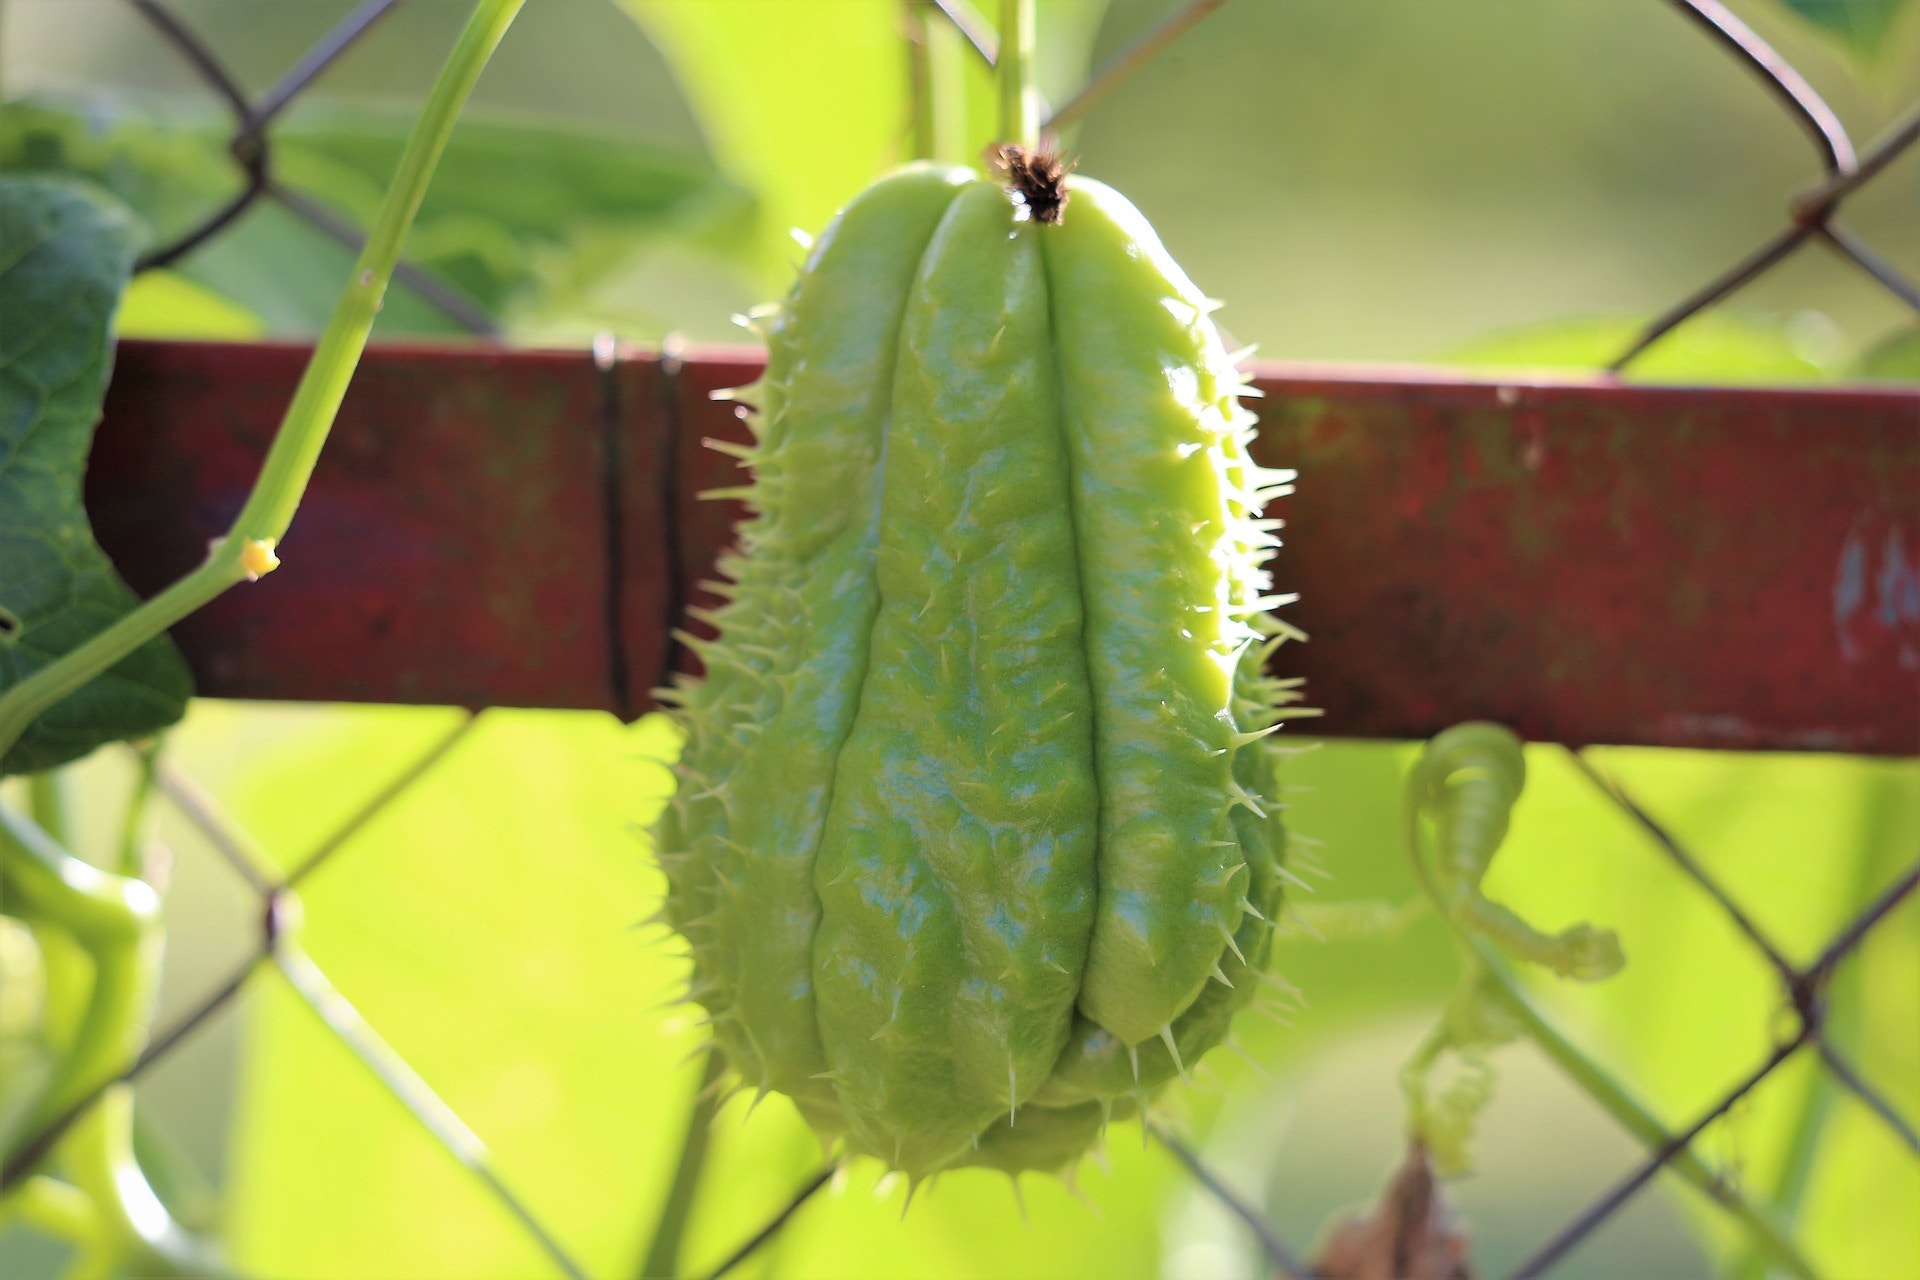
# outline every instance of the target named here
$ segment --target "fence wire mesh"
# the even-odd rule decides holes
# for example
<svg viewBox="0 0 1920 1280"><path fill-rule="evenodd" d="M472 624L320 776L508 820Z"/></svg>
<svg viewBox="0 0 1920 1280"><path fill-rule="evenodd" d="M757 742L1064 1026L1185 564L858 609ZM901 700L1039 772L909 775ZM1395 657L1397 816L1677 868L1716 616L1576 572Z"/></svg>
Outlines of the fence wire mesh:
<svg viewBox="0 0 1920 1280"><path fill-rule="evenodd" d="M354 1007L300 945L301 886L434 770L470 733L480 717L468 714L291 864L263 857L243 831L190 776L163 761L154 775L157 788L255 896L259 926L248 957L171 1024L159 1029L127 1069L26 1143L0 1174L0 1194L38 1171L61 1137L113 1083L135 1082L201 1030L255 982L276 975L504 1210L559 1274L581 1278L589 1273L496 1168L485 1143ZM1781 1021L1770 1052L1684 1128L1649 1140L1644 1158L1600 1197L1552 1231L1510 1274L1516 1278L1546 1275L1678 1159L1696 1159L1699 1137L1788 1062L1811 1053L1837 1086L1857 1098L1913 1159L1920 1162L1920 1131L1859 1068L1828 1025L1828 994L1835 975L1897 907L1920 891L1918 860L1837 931L1811 962L1797 965L1687 847L1584 750L1571 755L1601 801L1623 814L1726 918L1779 979ZM1845 203L1920 141L1920 102L1862 151L1825 101L1789 62L1719 0L1663 0L1754 75L1807 137L1826 175L1818 185L1789 198L1783 229L1656 317L1610 365L1621 371L1674 329L1765 275L1816 240L1920 314L1920 290L1839 217ZM162 0L126 0L150 25L161 48L186 61L234 120L227 146L242 185L179 237L146 253L142 269L175 263L219 236L260 201L273 201L356 252L362 237L352 221L282 181L274 168L273 125L328 67L371 34L404 0L364 0L258 97L249 97L206 40ZM1146 1131L1224 1210L1245 1224L1274 1273L1310 1277L1314 1268L1261 1211L1206 1163L1190 1143L1160 1120L1147 1120ZM1225 0L1191 0L1096 71L1085 89L1051 115L1049 125L1069 123ZM718 1280L772 1241L836 1175L831 1162L812 1174L707 1275ZM429 271L402 261L396 276L472 334L495 332L487 312ZM909 0L924 21L951 21L981 59L994 61L993 27L967 0ZM1713 1172L1709 1192L1724 1208L1752 1213L1736 1177ZM696 1135L713 1110L697 1100L691 1123ZM691 1195L677 1184L668 1195Z"/></svg>

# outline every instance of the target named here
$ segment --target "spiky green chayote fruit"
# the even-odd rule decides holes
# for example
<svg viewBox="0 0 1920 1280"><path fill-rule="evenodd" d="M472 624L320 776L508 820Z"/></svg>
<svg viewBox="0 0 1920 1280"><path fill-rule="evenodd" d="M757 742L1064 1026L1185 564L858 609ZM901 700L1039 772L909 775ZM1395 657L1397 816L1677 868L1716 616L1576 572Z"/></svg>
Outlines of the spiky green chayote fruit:
<svg viewBox="0 0 1920 1280"><path fill-rule="evenodd" d="M786 301L754 317L769 349L765 377L739 394L752 410L750 519L721 569L732 585L710 641L688 636L706 671L671 692L686 741L656 841L669 884L666 919L691 945L690 998L709 1010L715 1040L746 1087L787 1094L822 1136L918 1176L961 1165L1058 1170L1223 1038L1265 962L1283 876L1272 731L1292 690L1262 673L1285 629L1266 615L1272 524L1257 517L1292 477L1253 465L1242 381L1198 293L1136 210L1109 187L1021 160L1014 187L960 169L914 165L882 179L848 205L817 243Z"/></svg>

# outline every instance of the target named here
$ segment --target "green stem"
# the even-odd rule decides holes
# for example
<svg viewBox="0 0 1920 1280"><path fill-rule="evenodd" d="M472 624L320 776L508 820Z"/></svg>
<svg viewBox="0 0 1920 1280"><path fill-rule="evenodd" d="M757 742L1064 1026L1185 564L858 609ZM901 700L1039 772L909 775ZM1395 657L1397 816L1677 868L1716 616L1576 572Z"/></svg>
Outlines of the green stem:
<svg viewBox="0 0 1920 1280"><path fill-rule="evenodd" d="M159 899L144 881L111 875L65 853L35 823L0 805L0 883L4 886L11 913L29 921L43 920L56 925L84 947L93 963L91 991L73 1037L54 1073L53 1084L31 1113L21 1132L35 1134L120 1071L142 1046L157 982L162 937Z"/></svg>
<svg viewBox="0 0 1920 1280"><path fill-rule="evenodd" d="M100 1235L100 1219L92 1201L84 1192L50 1175L42 1174L28 1179L0 1202L0 1230L16 1219L40 1232L77 1246L85 1245Z"/></svg>
<svg viewBox="0 0 1920 1280"><path fill-rule="evenodd" d="M1039 137L1038 97L1033 74L1036 21L1035 0L1002 0L996 71L1000 103L1000 132L1002 140L1030 148L1037 145Z"/></svg>
<svg viewBox="0 0 1920 1280"><path fill-rule="evenodd" d="M105 1239L98 1241L105 1262L103 1273L136 1275L161 1280L173 1277L213 1280L230 1274L215 1250L206 1242L186 1231L166 1210L137 1161L133 1150L134 1102L132 1087L121 1083L108 1089L60 1143L61 1158L75 1185L88 1195L99 1215Z"/></svg>
<svg viewBox="0 0 1920 1280"><path fill-rule="evenodd" d="M911 157L915 159L932 159L936 156L928 25L923 16L926 0L901 0L902 8L901 18L906 37L909 79L909 112Z"/></svg>
<svg viewBox="0 0 1920 1280"><path fill-rule="evenodd" d="M721 1097L718 1084L726 1064L718 1048L709 1048L690 1111L688 1126L672 1180L655 1231L639 1272L641 1280L669 1280L679 1274L679 1262L686 1230L691 1217Z"/></svg>
<svg viewBox="0 0 1920 1280"><path fill-rule="evenodd" d="M288 408L260 476L227 541L278 540L288 528L367 341L406 236L416 216L434 170L470 91L524 0L479 0L433 87L412 132L361 255Z"/></svg>
<svg viewBox="0 0 1920 1280"><path fill-rule="evenodd" d="M119 875L132 877L144 874L142 848L146 825L146 817L152 796L156 788L156 776L163 740L157 737L133 747L137 772L123 817L118 843L116 864L112 869Z"/></svg>
<svg viewBox="0 0 1920 1280"><path fill-rule="evenodd" d="M1673 1137L1655 1116L1608 1073L1552 1027L1531 1005L1485 943L1469 942L1488 975L1488 987L1525 1032L1568 1077L1649 1150L1664 1150ZM1755 1245L1796 1276L1811 1280L1817 1273L1788 1235L1763 1211L1731 1188L1688 1148L1682 1148L1667 1161L1668 1167L1739 1222Z"/></svg>
<svg viewBox="0 0 1920 1280"><path fill-rule="evenodd" d="M928 22L927 64L933 146L932 157L949 164L966 164L973 159L967 140L969 117L968 65L969 48L962 33L948 21Z"/></svg>
<svg viewBox="0 0 1920 1280"><path fill-rule="evenodd" d="M290 524L364 348L405 238L460 111L478 77L524 0L478 0L414 127L362 253L305 370L247 502L231 528L200 567L100 633L0 696L0 754L10 748L37 716L147 642L239 582L271 567L270 553Z"/></svg>
<svg viewBox="0 0 1920 1280"><path fill-rule="evenodd" d="M28 780L28 811L34 822L56 843L67 849L72 849L71 808L68 781L58 769L32 774Z"/></svg>

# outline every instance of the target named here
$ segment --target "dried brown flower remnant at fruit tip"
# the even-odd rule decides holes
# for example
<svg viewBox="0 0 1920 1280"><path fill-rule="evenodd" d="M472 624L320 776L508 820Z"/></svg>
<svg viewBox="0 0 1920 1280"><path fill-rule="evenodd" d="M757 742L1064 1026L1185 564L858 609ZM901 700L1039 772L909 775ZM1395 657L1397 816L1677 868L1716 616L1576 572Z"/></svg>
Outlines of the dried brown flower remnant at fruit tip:
<svg viewBox="0 0 1920 1280"><path fill-rule="evenodd" d="M1064 162L1057 152L1048 148L1030 149L1017 144L1001 144L994 152L994 164L1007 174L1009 186L1021 196L1035 220L1047 224L1057 224L1062 221L1069 194L1063 184L1071 166Z"/></svg>
<svg viewBox="0 0 1920 1280"><path fill-rule="evenodd" d="M1423 1144L1415 1142L1371 1214L1346 1219L1334 1228L1314 1269L1323 1280L1474 1280L1467 1256L1467 1237L1455 1224L1437 1185Z"/></svg>

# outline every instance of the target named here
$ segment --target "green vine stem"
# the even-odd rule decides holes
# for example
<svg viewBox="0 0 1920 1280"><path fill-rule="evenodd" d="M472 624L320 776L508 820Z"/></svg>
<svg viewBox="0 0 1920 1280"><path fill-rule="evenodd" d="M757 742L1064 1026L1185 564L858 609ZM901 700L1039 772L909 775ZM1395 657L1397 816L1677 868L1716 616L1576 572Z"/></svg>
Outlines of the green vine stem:
<svg viewBox="0 0 1920 1280"><path fill-rule="evenodd" d="M926 0L901 0L901 21L907 49L908 72L910 156L915 159L931 159L937 156L931 74L931 61L929 43L930 30L922 12Z"/></svg>
<svg viewBox="0 0 1920 1280"><path fill-rule="evenodd" d="M83 946L92 958L92 981L86 1009L53 1078L56 1082L26 1119L23 1132L36 1132L110 1079L136 1054L145 1036L145 1020L156 987L161 939L159 898L144 881L111 875L67 854L31 820L0 805L0 887L12 913L53 922Z"/></svg>
<svg viewBox="0 0 1920 1280"><path fill-rule="evenodd" d="M124 876L141 876L144 871L144 844L147 814L156 785L160 754L163 748L163 739L157 737L134 745L132 751L136 773L124 812L116 845L115 873Z"/></svg>
<svg viewBox="0 0 1920 1280"><path fill-rule="evenodd" d="M1038 95L1034 80L1034 54L1036 31L1036 0L1002 0L1000 30L996 66L1000 105L1000 140L1029 148L1035 147L1039 139Z"/></svg>
<svg viewBox="0 0 1920 1280"><path fill-rule="evenodd" d="M39 1174L26 1180L0 1201L0 1232L16 1221L48 1236L78 1244L98 1238L101 1230L100 1216L90 1197L82 1190L51 1175Z"/></svg>
<svg viewBox="0 0 1920 1280"><path fill-rule="evenodd" d="M242 581L254 579L278 565L275 549L291 522L369 336L401 248L450 133L478 77L525 0L478 0L414 127L363 250L298 385L247 502L228 533L217 542L201 566L84 643L0 696L0 754L10 748L36 717L153 638Z"/></svg>
<svg viewBox="0 0 1920 1280"><path fill-rule="evenodd" d="M1482 942L1470 944L1488 972L1488 989L1543 1052L1595 1102L1650 1150L1663 1150L1672 1140L1672 1135L1655 1116L1607 1072L1557 1031L1530 1005L1513 977ZM1668 1162L1668 1166L1740 1223L1756 1246L1768 1254L1793 1275L1811 1280L1817 1273L1786 1232L1765 1213L1734 1190L1689 1149L1681 1149Z"/></svg>
<svg viewBox="0 0 1920 1280"><path fill-rule="evenodd" d="M726 1063L716 1046L705 1052L702 1072L689 1111L687 1130L659 1219L639 1271L640 1280L670 1280L680 1274L679 1265L686 1230L690 1222L710 1144L712 1128L725 1097L721 1085Z"/></svg>
<svg viewBox="0 0 1920 1280"><path fill-rule="evenodd" d="M33 820L56 844L68 849L74 847L70 819L71 812L69 779L62 770L54 769L31 774L28 779L28 811Z"/></svg>
<svg viewBox="0 0 1920 1280"><path fill-rule="evenodd" d="M966 162L967 99L965 38L931 0L903 0L902 20L908 50L911 139L913 158L955 163Z"/></svg>
<svg viewBox="0 0 1920 1280"><path fill-rule="evenodd" d="M1649 1150L1665 1150L1673 1137L1655 1115L1608 1072L1557 1031L1532 1005L1494 945L1469 930L1454 914L1426 855L1421 833L1419 796L1410 786L1403 809L1403 840L1418 884L1462 952L1469 975L1566 1076ZM1785 1231L1719 1177L1689 1149L1682 1148L1666 1163L1677 1175L1722 1208L1745 1229L1753 1243L1793 1275L1809 1280L1817 1273Z"/></svg>
<svg viewBox="0 0 1920 1280"><path fill-rule="evenodd" d="M94 1270L77 1269L74 1276L132 1274L159 1280L175 1277L215 1280L232 1274L214 1247L183 1229L162 1204L134 1156L134 1100L132 1086L121 1084L110 1087L62 1140L59 1151L75 1186L87 1196L98 1215L94 1231L79 1242L83 1256L92 1255Z"/></svg>

